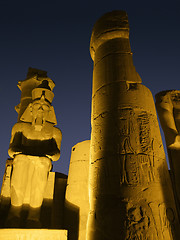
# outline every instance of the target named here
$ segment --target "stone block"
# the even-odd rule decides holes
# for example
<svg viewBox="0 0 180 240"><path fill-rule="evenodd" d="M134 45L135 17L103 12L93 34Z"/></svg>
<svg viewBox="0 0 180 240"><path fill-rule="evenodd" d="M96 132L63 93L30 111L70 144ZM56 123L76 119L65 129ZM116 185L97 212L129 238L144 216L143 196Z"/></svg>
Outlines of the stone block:
<svg viewBox="0 0 180 240"><path fill-rule="evenodd" d="M67 230L61 230L39 229L0 229L0 240L66 240L68 239Z"/></svg>

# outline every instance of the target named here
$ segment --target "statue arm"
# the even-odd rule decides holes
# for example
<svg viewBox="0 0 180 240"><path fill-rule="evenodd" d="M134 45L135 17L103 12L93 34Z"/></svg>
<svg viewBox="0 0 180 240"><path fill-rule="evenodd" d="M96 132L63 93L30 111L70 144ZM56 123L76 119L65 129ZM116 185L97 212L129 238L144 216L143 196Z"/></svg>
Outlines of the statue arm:
<svg viewBox="0 0 180 240"><path fill-rule="evenodd" d="M57 161L60 157L60 150L62 137L62 133L61 133L60 129L54 127L53 132L53 138L55 142L53 149L54 150L50 153L46 154L46 156L50 158L53 161Z"/></svg>
<svg viewBox="0 0 180 240"><path fill-rule="evenodd" d="M14 158L15 155L22 153L22 147L21 149L22 139L22 125L21 127L19 123L18 123L14 125L12 129L11 136L10 145L8 151L9 156L12 158Z"/></svg>

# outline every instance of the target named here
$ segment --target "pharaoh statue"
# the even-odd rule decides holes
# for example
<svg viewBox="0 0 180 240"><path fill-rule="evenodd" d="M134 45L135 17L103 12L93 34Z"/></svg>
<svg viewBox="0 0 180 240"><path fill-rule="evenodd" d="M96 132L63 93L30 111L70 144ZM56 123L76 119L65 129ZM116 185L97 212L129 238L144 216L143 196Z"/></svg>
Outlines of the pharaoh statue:
<svg viewBox="0 0 180 240"><path fill-rule="evenodd" d="M42 80L39 85L32 90L32 100L27 107L21 116L19 121L13 126L11 135L10 146L8 151L9 155L13 160L13 169L11 179L11 185L10 189L11 197L11 206L7 220L7 227L19 227L20 223L20 218L22 206L27 196L29 199L29 210L26 222L26 227L35 228L41 227L40 218L40 210L49 172L52 167L52 161L57 161L60 156L60 148L62 136L61 132L58 128L54 127L56 120L54 109L51 103L53 99L54 95L50 88L47 80Z"/></svg>
<svg viewBox="0 0 180 240"><path fill-rule="evenodd" d="M174 188L175 192L178 202L178 206L180 207L180 188L179 190L180 182L180 91L176 90L166 90L168 91L163 91L157 94L156 97L156 106L159 117L164 133L167 147L170 165L171 170L172 174L172 180L174 184L175 190Z"/></svg>

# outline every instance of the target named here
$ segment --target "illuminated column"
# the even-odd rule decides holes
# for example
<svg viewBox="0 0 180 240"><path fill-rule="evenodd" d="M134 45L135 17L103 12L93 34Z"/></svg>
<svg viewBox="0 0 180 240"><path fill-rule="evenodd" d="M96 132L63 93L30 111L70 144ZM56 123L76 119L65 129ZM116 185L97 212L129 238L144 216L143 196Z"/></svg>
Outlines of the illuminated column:
<svg viewBox="0 0 180 240"><path fill-rule="evenodd" d="M93 29L90 45L91 56L94 62L93 79L92 108L92 115L91 122L92 126L90 156L90 212L88 222L87 240L102 240L151 239L155 240L164 239L175 239L175 230L177 222L177 216L172 189L157 119L153 98L150 90L141 84L141 79L134 67L129 41L129 28L127 16L124 11L116 11L106 14L97 21Z"/></svg>
<svg viewBox="0 0 180 240"><path fill-rule="evenodd" d="M68 231L69 240L86 240L86 231L87 221L89 210L89 205L88 184L89 162L89 156L90 140L86 140L77 144L72 148L70 164L66 191L65 202L65 226Z"/></svg>

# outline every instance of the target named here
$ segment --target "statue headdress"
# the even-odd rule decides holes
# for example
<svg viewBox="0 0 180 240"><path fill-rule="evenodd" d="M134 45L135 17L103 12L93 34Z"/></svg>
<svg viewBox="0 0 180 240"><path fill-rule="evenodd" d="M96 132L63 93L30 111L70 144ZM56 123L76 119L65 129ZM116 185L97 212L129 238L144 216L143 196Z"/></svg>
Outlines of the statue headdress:
<svg viewBox="0 0 180 240"><path fill-rule="evenodd" d="M38 100L38 99L40 100L43 95L45 99L45 100L51 104L54 97L54 93L51 90L48 84L48 81L47 80L43 80L41 84L36 88L32 90L32 100L35 101L33 100Z"/></svg>
<svg viewBox="0 0 180 240"><path fill-rule="evenodd" d="M51 104L54 97L54 93L51 90L48 84L48 82L47 80L43 80L41 84L36 88L32 90L32 103L31 102L28 106L22 115L20 119L21 121L26 122L32 122L33 117L32 114L32 104L34 101L45 101L50 104L50 108L49 113L46 119L46 121L54 124L55 126L57 123L57 122L53 106Z"/></svg>

